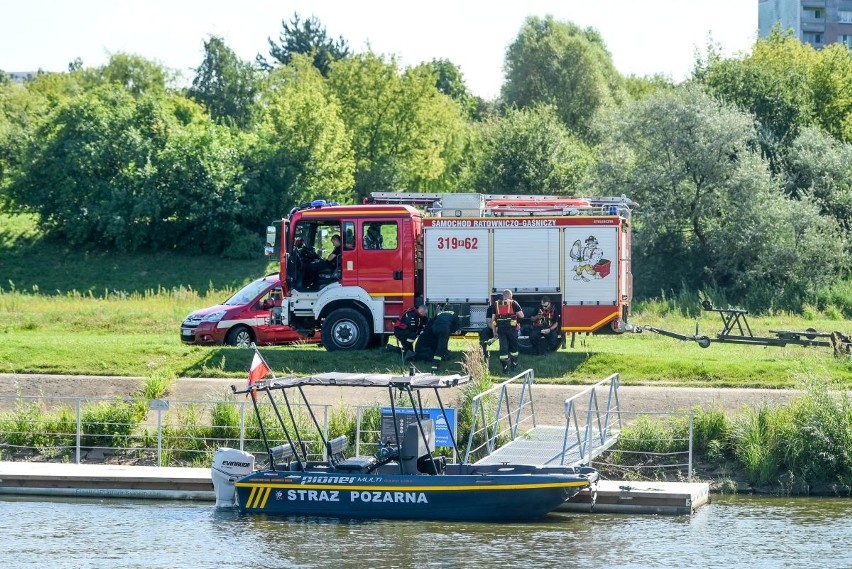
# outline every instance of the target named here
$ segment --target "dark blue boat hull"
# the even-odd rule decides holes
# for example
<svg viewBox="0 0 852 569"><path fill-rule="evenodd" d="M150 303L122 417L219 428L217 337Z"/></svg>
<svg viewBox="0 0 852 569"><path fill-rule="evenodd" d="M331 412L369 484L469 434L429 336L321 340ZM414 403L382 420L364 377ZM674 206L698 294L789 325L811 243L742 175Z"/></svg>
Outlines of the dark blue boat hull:
<svg viewBox="0 0 852 569"><path fill-rule="evenodd" d="M237 504L242 513L278 515L305 515L392 519L480 521L505 521L537 519L546 515L571 496L590 485L590 477L576 474L448 475L417 475L274 471L256 471L236 482Z"/></svg>

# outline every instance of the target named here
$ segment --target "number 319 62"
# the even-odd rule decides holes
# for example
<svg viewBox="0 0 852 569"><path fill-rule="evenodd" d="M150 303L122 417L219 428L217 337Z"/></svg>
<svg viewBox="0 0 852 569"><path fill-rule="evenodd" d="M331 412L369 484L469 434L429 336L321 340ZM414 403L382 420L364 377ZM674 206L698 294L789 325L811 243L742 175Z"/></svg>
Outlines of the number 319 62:
<svg viewBox="0 0 852 569"><path fill-rule="evenodd" d="M439 237L437 241L437 249L451 249L453 250L458 249L473 250L478 249L478 237L469 237L463 238L451 237Z"/></svg>

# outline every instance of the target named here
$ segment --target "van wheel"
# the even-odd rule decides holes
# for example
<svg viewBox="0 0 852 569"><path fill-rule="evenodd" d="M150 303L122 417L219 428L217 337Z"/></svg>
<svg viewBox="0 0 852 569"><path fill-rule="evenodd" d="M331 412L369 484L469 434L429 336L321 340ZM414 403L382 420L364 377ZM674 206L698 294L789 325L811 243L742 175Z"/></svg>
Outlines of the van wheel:
<svg viewBox="0 0 852 569"><path fill-rule="evenodd" d="M252 333L249 329L243 326L236 326L228 332L225 342L229 345L237 347L249 347L253 341Z"/></svg>
<svg viewBox="0 0 852 569"><path fill-rule="evenodd" d="M322 342L328 351L349 350L362 350L366 348L371 336L366 318L359 311L349 308L341 308L334 311L326 317L322 325Z"/></svg>

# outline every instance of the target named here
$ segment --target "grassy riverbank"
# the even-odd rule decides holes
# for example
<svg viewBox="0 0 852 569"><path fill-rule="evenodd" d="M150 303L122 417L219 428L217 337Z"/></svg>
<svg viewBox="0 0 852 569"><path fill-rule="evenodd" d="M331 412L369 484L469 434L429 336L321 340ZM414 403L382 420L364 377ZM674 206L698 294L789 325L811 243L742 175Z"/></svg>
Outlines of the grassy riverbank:
<svg viewBox="0 0 852 569"><path fill-rule="evenodd" d="M176 254L125 254L79 252L42 239L33 216L0 214L0 372L146 376L153 372L182 376L243 377L251 360L249 351L226 347L204 348L181 345L178 325L190 311L221 301L242 284L275 268L265 259L242 261ZM852 361L835 361L829 348L739 346L731 344L714 344L703 350L695 344L646 333L641 334L578 336L574 346L543 357L522 357L522 365L534 368L540 381L586 384L618 371L626 384L654 384L692 386L795 387L800 374L813 370L852 386ZM264 349L264 353L275 370L308 373L330 371L386 371L399 369L399 359L383 349L357 353L329 353L314 344ZM831 302L823 313L811 308L799 316L783 313L750 319L754 335L767 335L770 329L814 330L852 333L852 325ZM631 321L688 334L694 333L697 321L683 316L685 300L638 302ZM717 314L701 313L697 323L702 333L712 337L722 328ZM465 341L452 340L453 359L448 371L460 371ZM493 361L491 371L496 374L498 365Z"/></svg>
<svg viewBox="0 0 852 569"><path fill-rule="evenodd" d="M251 359L250 351L227 347L205 348L183 345L179 339L179 323L191 310L214 303L226 297L231 289L213 290L203 293L188 288L162 289L135 293L84 294L73 292L57 296L0 289L0 372L145 376L154 371L194 377L243 377ZM522 365L532 367L543 382L585 383L619 372L625 384L738 387L795 387L801 373L814 371L852 386L852 361L834 359L830 349L790 346L786 348L715 344L703 350L693 342L683 342L645 332L641 334L577 336L575 345L544 357L522 357ZM275 370L302 373L333 371L383 372L400 369L399 357L383 350L329 353L314 344L264 349L264 353ZM814 329L828 331L842 328L850 323L818 317L808 319L783 314L770 317L751 318L752 329L757 336L771 329ZM634 321L685 333L695 332L695 320L672 314L661 318L658 307L648 304L634 316ZM712 337L720 328L720 322L709 313L699 317L700 330ZM452 340L453 359L447 371L459 371L466 340ZM498 365L493 361L491 371L496 374Z"/></svg>

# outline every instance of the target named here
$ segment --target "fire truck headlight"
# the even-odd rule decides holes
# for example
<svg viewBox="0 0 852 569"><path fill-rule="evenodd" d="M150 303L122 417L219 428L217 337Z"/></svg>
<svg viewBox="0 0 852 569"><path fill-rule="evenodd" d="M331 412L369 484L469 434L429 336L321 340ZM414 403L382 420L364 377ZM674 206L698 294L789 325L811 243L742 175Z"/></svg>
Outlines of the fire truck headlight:
<svg viewBox="0 0 852 569"><path fill-rule="evenodd" d="M202 321L207 322L219 322L224 316L227 311L219 311L209 314L202 319Z"/></svg>

